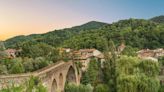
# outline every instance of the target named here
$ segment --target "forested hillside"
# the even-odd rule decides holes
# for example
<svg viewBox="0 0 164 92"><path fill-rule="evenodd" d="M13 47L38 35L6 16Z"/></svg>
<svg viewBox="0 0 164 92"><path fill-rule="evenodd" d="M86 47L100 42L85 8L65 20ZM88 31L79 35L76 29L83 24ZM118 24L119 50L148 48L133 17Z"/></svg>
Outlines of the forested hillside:
<svg viewBox="0 0 164 92"><path fill-rule="evenodd" d="M97 29L106 25L108 24L99 22L94 21L90 21L92 22L89 22L83 25L77 26L71 28L67 28L60 30L56 30L43 34L34 34L27 36L22 36L24 35L14 37L14 38L9 39L5 41L5 43L6 47L10 47L14 48L12 47L17 48L18 46L22 46L25 43L31 42L38 43L38 42L40 43L41 42L51 45L55 47L60 46L61 42L62 44L64 40L71 38L71 37L76 35L83 31L90 30L92 30Z"/></svg>
<svg viewBox="0 0 164 92"><path fill-rule="evenodd" d="M153 17L155 18L149 19L157 23L164 23L164 15L160 15L162 16Z"/></svg>
<svg viewBox="0 0 164 92"><path fill-rule="evenodd" d="M162 20L163 22L164 17L160 16L161 17L155 17L149 20L139 19L133 19L121 20L117 22L110 24L103 23L94 21L89 22L83 25L70 28L63 29L61 30L57 30L43 34L34 34L27 36L19 36L9 39L5 41L6 48L10 47L19 48L23 46L23 44L34 43L34 44L41 43L45 43L54 47L67 47L76 49L85 48L95 48L100 50L103 51L104 46L106 42L110 39L112 39L116 45L118 45L122 42L131 47L140 49L145 48L155 49L156 48L164 48L164 26Z"/></svg>
<svg viewBox="0 0 164 92"><path fill-rule="evenodd" d="M127 45L131 46L131 47L140 49L145 48L155 49L156 48L160 48L164 47L164 25L153 22L148 20L138 19L129 19L127 20L121 20L115 23L105 26L100 29L88 31L83 32L78 35L71 38L66 41L65 40L64 46L74 48L78 48L76 49L83 48L96 48L102 51L105 44L104 43L110 39L112 39L116 45L118 45L122 42L123 42Z"/></svg>

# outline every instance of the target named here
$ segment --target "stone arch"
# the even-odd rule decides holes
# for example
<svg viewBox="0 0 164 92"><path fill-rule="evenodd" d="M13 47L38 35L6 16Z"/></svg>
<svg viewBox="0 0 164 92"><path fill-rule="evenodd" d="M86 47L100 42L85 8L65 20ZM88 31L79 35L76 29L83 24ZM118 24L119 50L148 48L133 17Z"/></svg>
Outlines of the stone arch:
<svg viewBox="0 0 164 92"><path fill-rule="evenodd" d="M74 70L73 66L70 66L68 71L67 74L66 78L66 82L68 83L72 82L70 83L76 83L76 79L75 68Z"/></svg>
<svg viewBox="0 0 164 92"><path fill-rule="evenodd" d="M64 83L63 78L63 74L61 72L59 75L59 87L62 88L63 88L63 83L64 85L63 81Z"/></svg>
<svg viewBox="0 0 164 92"><path fill-rule="evenodd" d="M54 79L52 83L51 92L57 92L57 83L55 79Z"/></svg>

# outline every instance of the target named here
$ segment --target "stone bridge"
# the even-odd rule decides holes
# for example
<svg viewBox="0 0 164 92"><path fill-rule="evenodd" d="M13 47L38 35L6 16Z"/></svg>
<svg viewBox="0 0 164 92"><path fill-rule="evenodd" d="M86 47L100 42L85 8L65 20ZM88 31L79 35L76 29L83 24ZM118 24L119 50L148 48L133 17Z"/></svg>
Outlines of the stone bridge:
<svg viewBox="0 0 164 92"><path fill-rule="evenodd" d="M65 62L62 61L58 62L54 64L41 69L37 71L31 73L19 74L14 75L0 76L0 89L12 86L14 84L16 86L20 85L26 81L32 76L34 76L39 77L39 78L45 87L47 87L48 91L49 92L62 92L64 91L65 83L68 82L73 82L77 84L77 85L80 84L80 75L79 75L76 67L72 61L66 62Z"/></svg>

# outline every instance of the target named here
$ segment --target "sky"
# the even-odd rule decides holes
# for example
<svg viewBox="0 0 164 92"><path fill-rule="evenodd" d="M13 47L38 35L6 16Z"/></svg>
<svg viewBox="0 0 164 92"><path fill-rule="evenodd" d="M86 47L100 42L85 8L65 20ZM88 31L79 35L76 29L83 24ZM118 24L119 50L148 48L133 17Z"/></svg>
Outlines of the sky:
<svg viewBox="0 0 164 92"><path fill-rule="evenodd" d="M164 15L164 0L0 0L0 40L5 40L12 37L19 35L26 35L40 33L45 33L49 31L52 31L56 29L61 29L83 24L90 21L97 21L109 23L115 22L122 19L137 18L141 18L148 19L155 16Z"/></svg>

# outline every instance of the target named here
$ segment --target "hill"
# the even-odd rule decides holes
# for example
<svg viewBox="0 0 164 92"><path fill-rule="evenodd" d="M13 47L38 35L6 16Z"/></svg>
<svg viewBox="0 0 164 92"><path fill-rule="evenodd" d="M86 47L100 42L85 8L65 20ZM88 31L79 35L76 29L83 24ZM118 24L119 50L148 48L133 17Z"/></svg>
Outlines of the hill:
<svg viewBox="0 0 164 92"><path fill-rule="evenodd" d="M151 49L160 48L164 48L164 25L161 25L157 23L153 22L149 20L139 19L128 19L126 20L121 20L115 23L113 23L109 25L104 26L103 28L92 31L86 31L65 41L64 44L65 47L69 47L78 49L85 48L96 48L102 51L105 50L105 45L109 40L113 40L117 47L120 43L124 42L127 45L134 48L140 49L147 48Z"/></svg>
<svg viewBox="0 0 164 92"><path fill-rule="evenodd" d="M162 16L158 16L150 19L150 20L155 22L158 23L164 23L164 15L160 15Z"/></svg>
<svg viewBox="0 0 164 92"><path fill-rule="evenodd" d="M160 48L164 48L164 26L162 23L158 23L154 21L152 21L153 17L151 20L139 19L135 19L131 18L131 19L120 20L120 21L110 24L108 24L100 22L92 21L82 25L64 29L60 30L54 30L54 31L43 34L34 34L27 36L19 36L9 39L5 41L5 44L8 49L9 47L16 48L20 48L24 45L30 45L28 46L35 44L42 43L50 45L54 47L66 47L75 49L88 48L95 48L101 50L102 52L105 48L106 43L110 40L113 40L117 47L120 43L124 42L127 45L134 48L140 49L147 48L151 49Z"/></svg>
<svg viewBox="0 0 164 92"><path fill-rule="evenodd" d="M15 47L20 46L25 43L30 42L35 42L33 43L41 42L46 43L55 47L59 46L64 40L68 39L73 36L78 34L83 31L90 30L98 29L108 24L106 23L105 23L94 21L90 21L92 22L89 22L85 24L78 26L73 27L71 28L67 28L59 30L55 30L44 34L34 34L26 36L23 35L14 37L6 40L5 43L5 45L8 49L9 47L12 48L17 48Z"/></svg>

